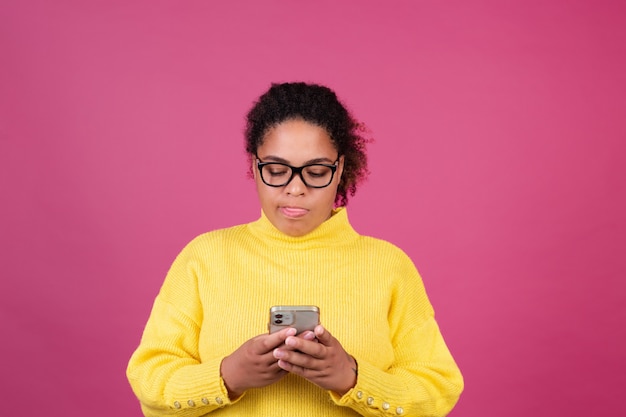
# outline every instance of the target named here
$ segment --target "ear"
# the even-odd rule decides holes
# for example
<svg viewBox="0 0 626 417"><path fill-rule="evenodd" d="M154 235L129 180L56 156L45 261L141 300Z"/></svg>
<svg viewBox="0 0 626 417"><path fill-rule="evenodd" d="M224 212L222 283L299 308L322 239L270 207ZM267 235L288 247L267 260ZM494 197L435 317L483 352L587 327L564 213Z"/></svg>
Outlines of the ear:
<svg viewBox="0 0 626 417"><path fill-rule="evenodd" d="M257 161L255 157L250 155L251 171L253 175L253 179L256 180L257 178Z"/></svg>
<svg viewBox="0 0 626 417"><path fill-rule="evenodd" d="M340 156L338 165L337 170L337 178L339 178L339 182L340 182L342 177L344 166L345 156L343 155L341 156Z"/></svg>

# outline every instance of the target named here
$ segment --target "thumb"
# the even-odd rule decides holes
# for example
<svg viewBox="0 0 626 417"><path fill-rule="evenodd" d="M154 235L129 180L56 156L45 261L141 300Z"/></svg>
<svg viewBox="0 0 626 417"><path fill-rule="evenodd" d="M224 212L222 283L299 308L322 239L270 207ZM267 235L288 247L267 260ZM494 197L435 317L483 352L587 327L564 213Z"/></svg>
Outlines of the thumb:
<svg viewBox="0 0 626 417"><path fill-rule="evenodd" d="M321 325L319 325L315 327L314 331L315 335L319 342L325 345L329 345L330 344L332 340L332 335Z"/></svg>

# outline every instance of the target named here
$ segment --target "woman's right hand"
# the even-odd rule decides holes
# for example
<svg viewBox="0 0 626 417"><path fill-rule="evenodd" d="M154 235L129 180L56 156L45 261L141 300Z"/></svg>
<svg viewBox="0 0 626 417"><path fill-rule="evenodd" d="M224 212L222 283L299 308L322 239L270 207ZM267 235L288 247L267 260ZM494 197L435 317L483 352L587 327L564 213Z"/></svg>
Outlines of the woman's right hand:
<svg viewBox="0 0 626 417"><path fill-rule="evenodd" d="M228 390L230 399L233 400L240 396L247 390L251 388L258 388L273 384L285 376L288 373L277 365L278 360L273 356L273 350L284 343L286 338L296 334L296 329L288 328L272 334L263 334L252 338L243 343L240 347L231 354L223 359L221 365L221 375L225 385Z"/></svg>

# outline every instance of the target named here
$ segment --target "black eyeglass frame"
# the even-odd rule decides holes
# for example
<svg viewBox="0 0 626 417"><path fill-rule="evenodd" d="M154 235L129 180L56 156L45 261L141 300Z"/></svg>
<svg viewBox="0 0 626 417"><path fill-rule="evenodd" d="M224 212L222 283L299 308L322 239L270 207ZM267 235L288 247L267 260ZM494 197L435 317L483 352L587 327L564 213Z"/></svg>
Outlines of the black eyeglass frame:
<svg viewBox="0 0 626 417"><path fill-rule="evenodd" d="M339 158L332 164L313 163L304 165L299 167L295 167L285 163L277 162L262 162L257 156L257 166L262 182L268 186L277 188L287 186L292 181L296 174L299 175L303 183L307 188L326 188L331 184L338 166ZM331 174L328 184L321 186L314 186L307 183L302 173L303 169L313 166L323 166L331 169ZM273 184L269 184L264 178L262 172L262 168L267 165L272 165L270 164L284 166L291 169L291 175L285 183L279 185Z"/></svg>

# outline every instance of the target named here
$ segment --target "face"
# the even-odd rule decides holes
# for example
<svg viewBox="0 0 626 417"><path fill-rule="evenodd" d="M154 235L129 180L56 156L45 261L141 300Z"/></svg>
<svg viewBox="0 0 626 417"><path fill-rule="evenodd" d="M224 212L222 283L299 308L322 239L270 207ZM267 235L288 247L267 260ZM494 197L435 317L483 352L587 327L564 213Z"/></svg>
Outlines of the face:
<svg viewBox="0 0 626 417"><path fill-rule="evenodd" d="M262 182L255 159L252 168L261 205L266 216L277 229L290 236L302 236L312 231L330 217L343 168L343 157L341 157L336 171L330 185L324 188L311 188L306 186L298 174L286 185L281 187L271 187ZM258 159L264 162L279 162L298 167L311 163L332 164L338 159L338 153L325 129L301 120L288 120L269 130L257 150Z"/></svg>

